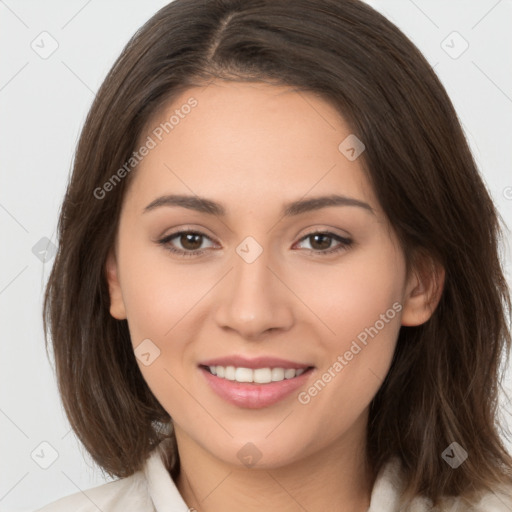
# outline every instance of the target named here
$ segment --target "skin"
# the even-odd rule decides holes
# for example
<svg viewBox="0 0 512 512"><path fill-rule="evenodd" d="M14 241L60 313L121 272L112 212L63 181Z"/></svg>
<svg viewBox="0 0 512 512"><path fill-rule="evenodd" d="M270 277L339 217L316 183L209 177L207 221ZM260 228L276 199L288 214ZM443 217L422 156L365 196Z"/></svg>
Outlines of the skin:
<svg viewBox="0 0 512 512"><path fill-rule="evenodd" d="M116 239L106 263L113 318L127 319L134 349L148 337L161 353L149 366L136 361L152 392L173 418L182 468L176 485L189 506L204 511L265 510L269 511L330 510L366 511L375 479L364 465L365 441L369 405L389 369L400 325L419 325L429 319L442 291L430 274L406 273L404 255L363 171L361 157L350 162L337 148L352 131L335 109L318 96L268 84L215 81L206 87L189 89L159 112L148 126L155 127L193 96L199 104L140 162L124 200ZM315 366L304 389L310 387L350 346L357 335L376 321L397 302L403 309L307 404L299 403L296 392L276 404L260 409L241 408L227 402L212 392L197 365L206 359L234 354L249 356L270 355ZM374 212L355 206L331 206L284 219L280 213L284 202L334 193L342 194L366 202ZM161 206L143 214L144 208L157 197L171 193L203 196L223 204L228 214L223 218L179 207ZM170 252L157 241L178 230L198 230L207 235L193 244L178 236L167 244L183 250L205 249L203 254L187 258ZM252 236L264 250L250 265L235 250L247 236ZM305 236L317 230L352 239L353 244L330 256L319 253L341 245L335 237L322 242ZM246 467L236 454L249 441L257 447L262 457L254 467Z"/></svg>

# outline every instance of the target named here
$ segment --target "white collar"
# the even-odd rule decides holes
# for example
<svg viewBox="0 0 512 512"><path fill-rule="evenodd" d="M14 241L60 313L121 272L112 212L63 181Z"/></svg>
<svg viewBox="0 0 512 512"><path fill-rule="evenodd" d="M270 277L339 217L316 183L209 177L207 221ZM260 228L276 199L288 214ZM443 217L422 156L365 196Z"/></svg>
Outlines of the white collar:
<svg viewBox="0 0 512 512"><path fill-rule="evenodd" d="M169 446L169 440L163 440L151 453L145 464L143 470L148 487L148 491L154 505L156 512L165 512L170 510L178 512L189 512L190 508L188 507L171 477L164 463L164 455Z"/></svg>
<svg viewBox="0 0 512 512"><path fill-rule="evenodd" d="M169 449L170 440L166 439L152 451L144 466L143 471L148 488L149 494L153 502L156 512L189 512L193 510L188 507L165 466L164 458ZM378 474L372 490L370 507L367 512L399 512L399 498L403 489L403 477L399 458L394 458L385 465ZM512 500L508 501L510 494L507 490L499 496L495 493L482 495L482 499L473 511L511 512ZM431 501L424 497L418 497L412 502L410 510L417 512L427 512L432 510ZM464 512L468 507L455 497L447 500L446 509L444 505L440 510L448 510L452 512Z"/></svg>

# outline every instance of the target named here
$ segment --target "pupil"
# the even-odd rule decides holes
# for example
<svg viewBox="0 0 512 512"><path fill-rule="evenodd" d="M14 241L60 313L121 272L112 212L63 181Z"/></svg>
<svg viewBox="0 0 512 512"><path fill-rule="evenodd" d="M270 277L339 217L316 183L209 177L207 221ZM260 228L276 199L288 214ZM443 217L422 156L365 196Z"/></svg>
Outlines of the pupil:
<svg viewBox="0 0 512 512"><path fill-rule="evenodd" d="M182 235L182 240L181 241L183 246L188 249L193 250L195 250L200 247L201 243L201 236L203 236L198 234L188 233L190 234ZM196 238L196 242L194 244L194 238ZM183 240L183 238L185 240L185 244Z"/></svg>
<svg viewBox="0 0 512 512"><path fill-rule="evenodd" d="M320 249L325 249L329 248L330 242L330 237L326 235L322 234L316 234L312 236L315 240L319 238L320 238L321 242L323 240L324 244L320 243Z"/></svg>

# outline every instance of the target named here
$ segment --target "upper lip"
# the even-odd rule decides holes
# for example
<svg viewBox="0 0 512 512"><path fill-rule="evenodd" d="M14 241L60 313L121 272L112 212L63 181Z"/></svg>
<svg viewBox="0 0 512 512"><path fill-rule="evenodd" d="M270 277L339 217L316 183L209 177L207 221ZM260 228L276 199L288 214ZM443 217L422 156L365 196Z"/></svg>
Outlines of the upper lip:
<svg viewBox="0 0 512 512"><path fill-rule="evenodd" d="M265 368L303 369L310 368L312 365L297 362L269 356L262 356L254 358L248 358L237 355L229 356L206 360L200 363L200 366L230 366L248 368L252 369Z"/></svg>

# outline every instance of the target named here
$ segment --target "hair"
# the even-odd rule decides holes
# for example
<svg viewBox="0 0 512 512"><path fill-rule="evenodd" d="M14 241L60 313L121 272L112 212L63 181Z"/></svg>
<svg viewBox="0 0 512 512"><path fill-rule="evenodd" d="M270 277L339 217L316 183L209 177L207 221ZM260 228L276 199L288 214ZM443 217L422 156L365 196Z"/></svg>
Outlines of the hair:
<svg viewBox="0 0 512 512"><path fill-rule="evenodd" d="M366 147L360 158L366 174L406 256L407 269L430 268L435 263L445 269L445 280L438 306L426 323L416 327L401 327L390 370L369 407L366 462L375 476L392 457L398 457L405 471L404 500L423 494L437 503L443 495L469 497L472 492L511 483L512 460L500 437L499 396L503 372L500 362L508 361L511 343L509 327L510 297L500 262L501 219L480 176L451 101L431 66L412 42L398 28L370 6L357 0L176 0L160 10L137 31L121 53L97 93L80 136L58 223L58 250L45 293L43 311L46 351L51 333L58 387L70 425L94 460L111 476L126 477L141 469L150 451L165 439L172 439L171 475L179 473L179 459L170 416L152 394L137 365L126 320L116 320L109 314L110 300L104 265L116 235L122 201L136 168L110 190L107 197L99 200L95 194L132 155L150 120L181 92L217 79L283 85L318 95L333 105ZM441 459L441 453L455 440L470 453L468 459L455 471Z"/></svg>

